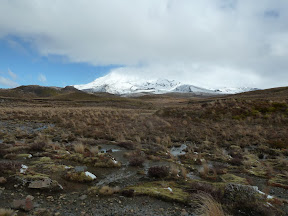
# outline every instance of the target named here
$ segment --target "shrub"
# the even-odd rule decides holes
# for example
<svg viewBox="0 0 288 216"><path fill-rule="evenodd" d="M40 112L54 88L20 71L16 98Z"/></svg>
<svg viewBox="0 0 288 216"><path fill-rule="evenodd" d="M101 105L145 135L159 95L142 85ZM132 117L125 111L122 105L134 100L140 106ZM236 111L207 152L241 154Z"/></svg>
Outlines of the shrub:
<svg viewBox="0 0 288 216"><path fill-rule="evenodd" d="M214 199L218 200L218 201L222 199L224 195L223 191L219 188L213 187L211 184L203 182L193 182L189 184L189 189L187 189L188 192L193 193L201 193L210 194Z"/></svg>
<svg viewBox="0 0 288 216"><path fill-rule="evenodd" d="M17 170L19 171L21 167L21 163L16 161L0 161L0 173L5 173L10 171L15 172Z"/></svg>
<svg viewBox="0 0 288 216"><path fill-rule="evenodd" d="M237 158L233 158L229 161L230 163L230 164L235 166L239 166L243 165L243 161L242 163L243 159Z"/></svg>
<svg viewBox="0 0 288 216"><path fill-rule="evenodd" d="M278 139L280 140L275 140L269 141L269 144L271 148L282 149L286 149L288 148L288 144L287 140L286 142L282 140Z"/></svg>
<svg viewBox="0 0 288 216"><path fill-rule="evenodd" d="M138 166L138 167L142 166L145 160L143 157L139 156L132 156L129 160L129 165L132 166Z"/></svg>
<svg viewBox="0 0 288 216"><path fill-rule="evenodd" d="M165 166L153 166L155 167L150 167L148 171L148 176L151 177L160 178L164 178L168 176L169 174L169 168Z"/></svg>
<svg viewBox="0 0 288 216"><path fill-rule="evenodd" d="M30 148L32 151L43 151L46 146L46 143L44 142L36 142L32 144Z"/></svg>
<svg viewBox="0 0 288 216"><path fill-rule="evenodd" d="M122 142L118 143L118 146L122 147L128 150L135 150L136 148L136 144L135 144L132 142Z"/></svg>
<svg viewBox="0 0 288 216"><path fill-rule="evenodd" d="M128 189L130 190L124 190L122 191L122 195L126 197L133 197L134 195L134 190L132 189Z"/></svg>

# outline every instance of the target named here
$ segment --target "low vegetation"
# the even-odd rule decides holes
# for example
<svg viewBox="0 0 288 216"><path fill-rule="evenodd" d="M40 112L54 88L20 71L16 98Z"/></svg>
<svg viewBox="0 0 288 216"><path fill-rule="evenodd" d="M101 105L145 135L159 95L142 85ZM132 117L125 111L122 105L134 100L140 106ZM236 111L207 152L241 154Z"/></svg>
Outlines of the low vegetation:
<svg viewBox="0 0 288 216"><path fill-rule="evenodd" d="M23 197L31 193L31 189L40 190L42 195L35 194L36 203L41 200L42 205L51 206L56 209L56 202L47 202L47 197L58 197L61 205L72 205L63 198L65 194L75 195L75 200L80 200L77 214L81 216L81 202L93 209L93 204L124 196L128 199L132 197L147 199L154 198L167 202L172 202L192 215L287 215L288 163L288 95L283 93L287 89L253 92L229 96L206 97L157 95L134 98L122 98L111 95L89 94L70 88L65 90L33 87L20 87L10 91L0 90L0 194L5 186L3 204L0 202L0 215L13 215L14 211L9 210L14 199L12 194ZM90 174L86 174L87 170L95 172L95 178ZM274 192L272 197L268 189Z"/></svg>

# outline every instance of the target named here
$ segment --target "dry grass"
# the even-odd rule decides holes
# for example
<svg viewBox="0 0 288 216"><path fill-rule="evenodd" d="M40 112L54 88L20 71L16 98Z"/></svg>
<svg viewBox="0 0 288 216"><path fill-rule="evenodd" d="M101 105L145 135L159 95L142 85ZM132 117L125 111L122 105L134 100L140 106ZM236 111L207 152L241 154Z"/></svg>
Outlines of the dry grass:
<svg viewBox="0 0 288 216"><path fill-rule="evenodd" d="M84 144L80 142L81 143L76 143L73 145L74 151L81 154L85 153L85 145Z"/></svg>
<svg viewBox="0 0 288 216"><path fill-rule="evenodd" d="M207 194L203 193L195 195L195 197L198 203L198 207L195 213L196 213L197 216L227 216L223 210L221 204L214 200L213 197Z"/></svg>
<svg viewBox="0 0 288 216"><path fill-rule="evenodd" d="M91 146L89 149L90 153L94 156L98 155L99 151L99 147L97 146Z"/></svg>
<svg viewBox="0 0 288 216"><path fill-rule="evenodd" d="M119 187L112 187L106 186L102 186L99 190L99 194L105 196L113 195L114 193L118 193L120 191Z"/></svg>
<svg viewBox="0 0 288 216"><path fill-rule="evenodd" d="M176 165L171 165L170 168L170 175L173 177L178 177L179 173L179 169L178 168Z"/></svg>
<svg viewBox="0 0 288 216"><path fill-rule="evenodd" d="M180 167L180 175L185 179L187 179L187 169L186 171L185 167Z"/></svg>
<svg viewBox="0 0 288 216"><path fill-rule="evenodd" d="M10 209L8 209L0 208L0 216L15 216L18 214L14 213L16 212Z"/></svg>

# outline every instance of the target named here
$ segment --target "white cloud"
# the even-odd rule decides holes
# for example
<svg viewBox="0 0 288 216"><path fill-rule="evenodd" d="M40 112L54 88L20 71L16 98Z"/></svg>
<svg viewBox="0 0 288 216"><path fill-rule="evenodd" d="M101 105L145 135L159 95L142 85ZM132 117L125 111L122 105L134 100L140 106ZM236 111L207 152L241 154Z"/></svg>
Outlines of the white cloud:
<svg viewBox="0 0 288 216"><path fill-rule="evenodd" d="M39 74L38 76L38 80L43 83L47 81L47 79L45 75L43 74Z"/></svg>
<svg viewBox="0 0 288 216"><path fill-rule="evenodd" d="M288 4L287 0L194 0L121 0L86 0L80 1L72 0L41 0L1 0L0 5L0 36L17 35L28 41L38 49L41 55L57 54L66 56L71 62L87 62L95 65L104 64L118 64L127 66L125 73L133 68L134 74L141 75L144 68L136 65L146 65L146 71L159 67L163 68L156 72L162 76L170 75L165 71L170 71L171 65L177 71L177 76L193 80L206 74L206 78L214 76L215 82L221 82L226 79L241 80L249 84L254 77L259 88L277 85L288 85L288 65L287 38ZM200 65L201 71L193 69L195 65ZM181 67L176 69L175 65Z"/></svg>
<svg viewBox="0 0 288 216"><path fill-rule="evenodd" d="M18 78L17 74L13 73L10 69L8 69L8 73L11 78L14 79L14 80Z"/></svg>
<svg viewBox="0 0 288 216"><path fill-rule="evenodd" d="M16 83L16 82L7 78L0 76L0 85L2 85L8 87L13 87L11 88L16 87L19 85Z"/></svg>

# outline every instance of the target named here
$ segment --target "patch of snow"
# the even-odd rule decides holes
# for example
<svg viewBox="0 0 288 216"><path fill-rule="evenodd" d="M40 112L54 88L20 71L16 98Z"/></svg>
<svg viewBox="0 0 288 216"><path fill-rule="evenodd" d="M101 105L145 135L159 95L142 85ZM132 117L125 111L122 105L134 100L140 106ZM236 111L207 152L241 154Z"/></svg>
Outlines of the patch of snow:
<svg viewBox="0 0 288 216"><path fill-rule="evenodd" d="M90 83L81 85L75 85L74 87L80 90L84 90L88 92L105 92L113 94L122 95L145 93L161 94L174 92L179 93L185 93L224 94L232 94L249 91L258 90L254 88L245 87L235 88L230 88L210 89L198 87L191 84L186 83L182 83L174 80L169 80L164 78L152 79L150 80L140 79L137 77L125 76L112 72L105 76L99 78Z"/></svg>
<svg viewBox="0 0 288 216"><path fill-rule="evenodd" d="M22 164L21 167L20 172L21 174L25 174L28 168L28 166Z"/></svg>
<svg viewBox="0 0 288 216"><path fill-rule="evenodd" d="M168 187L169 188L164 188L170 191L172 194L173 192L172 188Z"/></svg>
<svg viewBox="0 0 288 216"><path fill-rule="evenodd" d="M266 194L263 192L259 190L257 186L253 186L254 190L255 190L259 193L266 196ZM273 199L274 197L270 195L267 195L267 200L268 199Z"/></svg>
<svg viewBox="0 0 288 216"><path fill-rule="evenodd" d="M85 173L86 176L92 178L93 180L97 178L95 175L87 171Z"/></svg>
<svg viewBox="0 0 288 216"><path fill-rule="evenodd" d="M117 162L116 159L112 158L112 162L115 164L118 164L118 160Z"/></svg>
<svg viewBox="0 0 288 216"><path fill-rule="evenodd" d="M248 87L240 87L236 88L235 86L235 88L231 87L230 88L226 87L222 88L221 88L214 90L217 92L227 94L235 94L239 93L253 91L258 90L260 89Z"/></svg>

